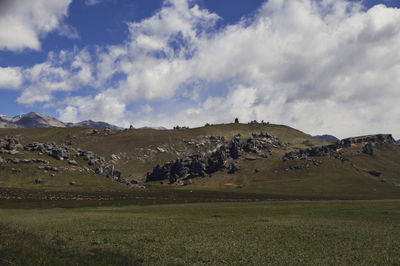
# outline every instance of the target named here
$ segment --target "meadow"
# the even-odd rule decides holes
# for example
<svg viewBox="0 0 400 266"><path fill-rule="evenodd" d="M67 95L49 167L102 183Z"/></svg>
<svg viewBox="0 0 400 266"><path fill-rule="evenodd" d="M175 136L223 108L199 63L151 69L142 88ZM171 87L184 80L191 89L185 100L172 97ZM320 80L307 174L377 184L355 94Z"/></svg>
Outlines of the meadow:
<svg viewBox="0 0 400 266"><path fill-rule="evenodd" d="M381 200L379 201L275 201L253 202L165 204L66 208L52 208L0 209L0 257L3 264L7 265L7 261L20 265L181 265L185 264L208 265L309 265L313 264L326 265L400 265L400 200Z"/></svg>

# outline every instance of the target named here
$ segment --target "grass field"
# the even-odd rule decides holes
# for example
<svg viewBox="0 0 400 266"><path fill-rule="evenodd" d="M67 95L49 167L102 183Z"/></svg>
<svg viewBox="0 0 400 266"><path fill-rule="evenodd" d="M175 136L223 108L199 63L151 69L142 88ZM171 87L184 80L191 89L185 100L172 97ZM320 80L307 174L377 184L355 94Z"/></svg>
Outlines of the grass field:
<svg viewBox="0 0 400 266"><path fill-rule="evenodd" d="M207 265L264 265L268 264L281 265L400 265L400 201L277 201L244 203L208 203L156 205L113 207L114 206L63 209L59 208L47 209L0 209L0 258L20 265L178 265L186 264Z"/></svg>
<svg viewBox="0 0 400 266"><path fill-rule="evenodd" d="M400 145L375 144L373 155L363 154L356 146L343 152L344 161L327 156L315 158L319 165L314 165L308 160L282 162L282 157L285 152L328 143L294 129L278 125L225 124L192 129L159 131L153 130L114 131L109 135L102 133L91 136L86 128L12 129L0 129L0 138L9 135L17 136L24 145L35 141L64 143L72 141L72 147L90 150L110 160L112 154L118 155L117 168L122 170L123 178L144 181L146 172L158 164L192 153L207 152L215 148L211 142L198 146L193 143L205 141L210 136L224 136L227 141L239 132L245 138L254 132L268 132L279 137L286 146L273 149L271 157L265 158L246 153L236 161L242 168L231 176L226 169L201 178L193 179L193 184L186 186L156 182L143 183L147 188L132 188L93 173L94 168L81 158L75 158L79 166L71 166L66 162L39 155L35 152L22 151L17 155L1 154L3 160L41 158L49 160L50 165L59 168L58 172L46 172L38 168L38 164L4 163L0 165L0 265L222 265L400 265ZM34 182L38 177L43 181L39 185Z"/></svg>

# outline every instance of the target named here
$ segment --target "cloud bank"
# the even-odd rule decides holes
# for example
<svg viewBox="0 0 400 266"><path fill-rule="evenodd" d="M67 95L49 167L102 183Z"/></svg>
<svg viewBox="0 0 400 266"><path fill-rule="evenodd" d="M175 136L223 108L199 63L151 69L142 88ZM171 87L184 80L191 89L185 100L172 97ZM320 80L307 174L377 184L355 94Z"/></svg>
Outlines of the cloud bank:
<svg viewBox="0 0 400 266"><path fill-rule="evenodd" d="M93 92L87 96L66 97L57 103L64 107L57 109L62 120L98 119L124 126L130 123L140 126L148 124L170 126L177 124L195 126L211 123L233 121L234 116L245 122L254 119L290 125L311 133L332 133L340 137L380 132L390 132L400 137L400 107L397 103L400 98L400 52L400 10L379 5L367 10L359 3L342 0L270 0L261 6L254 16L223 28L216 27L219 16L199 7L194 0L168 0L156 14L142 21L129 23L129 35L123 44L80 51L64 51L58 55L51 55L46 62L21 71L29 74L18 102L22 103L49 102L56 91L71 91L90 86ZM10 84L19 83L13 79Z"/></svg>
<svg viewBox="0 0 400 266"><path fill-rule="evenodd" d="M48 33L59 27L62 20L67 14L68 7L72 0L2 0L0 3L0 50L20 51L24 49L28 49L39 50L41 46L40 43L40 38L44 36ZM64 31L69 28L64 27Z"/></svg>

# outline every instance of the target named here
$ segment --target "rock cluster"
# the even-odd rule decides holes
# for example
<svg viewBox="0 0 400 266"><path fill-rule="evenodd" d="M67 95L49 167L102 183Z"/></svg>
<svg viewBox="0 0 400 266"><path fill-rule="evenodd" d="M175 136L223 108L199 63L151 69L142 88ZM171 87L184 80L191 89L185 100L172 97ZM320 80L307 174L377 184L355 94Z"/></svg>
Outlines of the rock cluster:
<svg viewBox="0 0 400 266"><path fill-rule="evenodd" d="M98 155L91 151L83 150L82 150L78 148L76 151L76 157L83 157L83 158L86 162L87 160L89 165L104 165L106 161L105 160L104 158Z"/></svg>
<svg viewBox="0 0 400 266"><path fill-rule="evenodd" d="M311 157L332 156L336 158L342 157L341 156L339 150L338 152L339 147L335 144L331 144L331 145L316 147L310 148L311 149L302 150L295 152L290 152L285 154L283 158L283 161L294 160L305 160L309 158L307 157Z"/></svg>
<svg viewBox="0 0 400 266"><path fill-rule="evenodd" d="M373 155L373 148L374 144L378 143L389 144L395 144L395 140L393 139L392 135L388 134L379 134L377 135L371 135L358 137L354 137L341 140L336 142L336 143L324 146L309 148L311 149L302 150L295 152L286 153L283 158L283 161L292 160L304 160L310 157L332 156L339 159L343 160L345 159L341 156L343 148L348 148L355 144L363 145L362 152L369 155Z"/></svg>
<svg viewBox="0 0 400 266"><path fill-rule="evenodd" d="M234 163L227 165L227 161L231 159L238 159L246 152L254 153L264 157L268 156L262 151L267 149L270 154L271 152L271 148L284 146L277 137L272 136L267 133L265 134L261 133L259 134L253 134L244 144L241 140L241 135L239 134L235 136L232 140L225 144L220 144L211 154L206 163L204 157L201 155L192 155L166 163L162 166L158 165L154 168L152 172L147 174L146 181L160 181L168 179L172 183L178 182L177 183L187 181L197 177L201 177L205 175L214 173L224 168L228 169L228 173L232 174L239 170L240 166L238 164ZM225 139L222 137L211 136L209 141L214 141L217 143Z"/></svg>
<svg viewBox="0 0 400 266"><path fill-rule="evenodd" d="M58 168L50 166L39 166L38 169L48 171L58 172L59 171Z"/></svg>
<svg viewBox="0 0 400 266"><path fill-rule="evenodd" d="M110 164L111 165L102 165L96 168L95 173L114 180L116 181L120 181L121 179L121 172L118 170L116 170L114 165Z"/></svg>
<svg viewBox="0 0 400 266"><path fill-rule="evenodd" d="M246 144L243 147L244 151L249 153L253 153L265 158L266 158L273 153L272 152L271 148L280 148L285 146L279 139L278 137L271 135L267 133L263 134L262 132L258 135L253 133L251 138L248 139ZM268 153L268 154L262 151L267 149Z"/></svg>
<svg viewBox="0 0 400 266"><path fill-rule="evenodd" d="M349 147L353 144L368 143L378 143L391 144L395 144L396 142L392 136L391 134L378 134L376 135L371 135L356 137L347 138L337 142L337 146L338 145L342 147Z"/></svg>
<svg viewBox="0 0 400 266"><path fill-rule="evenodd" d="M201 177L205 175L205 170L206 170L203 157L200 155L192 155L176 160L177 161L168 162L162 166L158 165L153 169L152 173L147 174L146 182L153 181L159 181L167 179L172 183L174 183L182 179L189 179L197 177Z"/></svg>
<svg viewBox="0 0 400 266"><path fill-rule="evenodd" d="M24 163L26 164L31 163L39 163L48 164L50 163L46 160L38 159L22 159L22 160L14 158L8 158L6 162L9 163L15 164Z"/></svg>
<svg viewBox="0 0 400 266"><path fill-rule="evenodd" d="M70 155L68 147L65 145L60 145L58 146L55 142L47 143L42 143L34 142L30 144L29 144L24 147L25 150L30 151L38 151L40 156L41 155L45 155L45 154L58 160L60 160L69 159Z"/></svg>
<svg viewBox="0 0 400 266"><path fill-rule="evenodd" d="M15 151L19 149L22 149L23 147L20 143L18 139L16 137L12 136L7 136L6 138L2 139L0 139L0 150L13 151Z"/></svg>

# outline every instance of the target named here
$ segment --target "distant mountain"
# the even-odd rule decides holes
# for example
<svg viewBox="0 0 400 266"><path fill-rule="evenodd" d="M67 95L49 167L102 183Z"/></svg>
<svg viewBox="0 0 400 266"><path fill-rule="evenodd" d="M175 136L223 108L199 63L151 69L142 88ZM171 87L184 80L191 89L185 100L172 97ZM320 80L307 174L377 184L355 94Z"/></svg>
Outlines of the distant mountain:
<svg viewBox="0 0 400 266"><path fill-rule="evenodd" d="M42 114L35 113L31 111L30 113L13 117L14 118L10 118L5 116L0 116L0 128L28 128L49 127L66 127L64 123L52 117Z"/></svg>
<svg viewBox="0 0 400 266"><path fill-rule="evenodd" d="M332 135L328 135L324 134L326 135L322 135L312 136L315 138L323 140L335 142L339 140L339 139Z"/></svg>
<svg viewBox="0 0 400 266"><path fill-rule="evenodd" d="M163 130L167 130L167 128L161 126L159 127L154 127L144 126L146 127L142 127L138 129L148 129Z"/></svg>
<svg viewBox="0 0 400 266"><path fill-rule="evenodd" d="M109 124L105 122L96 122L91 120L87 120L77 123L67 123L66 126L69 127L80 127L99 128L110 128L114 130L122 130L123 128L113 125Z"/></svg>
<svg viewBox="0 0 400 266"><path fill-rule="evenodd" d="M395 142L399 145L400 145L400 139Z"/></svg>
<svg viewBox="0 0 400 266"><path fill-rule="evenodd" d="M37 128L60 127L81 127L102 128L106 128L108 127L115 130L120 130L124 129L104 122L95 122L90 120L77 123L64 123L60 121L53 117L37 113L31 112L26 114L21 115L10 118L10 117L0 115L0 128Z"/></svg>

